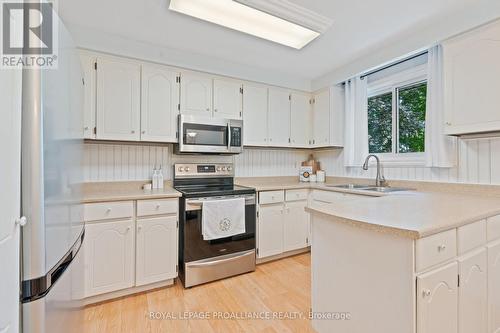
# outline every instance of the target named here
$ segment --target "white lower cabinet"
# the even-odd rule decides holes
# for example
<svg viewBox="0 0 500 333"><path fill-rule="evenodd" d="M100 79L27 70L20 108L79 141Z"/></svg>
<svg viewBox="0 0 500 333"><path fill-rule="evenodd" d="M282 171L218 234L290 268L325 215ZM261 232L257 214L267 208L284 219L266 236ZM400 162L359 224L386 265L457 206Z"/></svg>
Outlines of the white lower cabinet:
<svg viewBox="0 0 500 333"><path fill-rule="evenodd" d="M459 264L459 318L459 333L487 333L487 258L486 249L483 248L477 252L473 253L458 260Z"/></svg>
<svg viewBox="0 0 500 333"><path fill-rule="evenodd" d="M158 217L142 219L137 220L136 233L137 240L136 255L136 286L148 284L177 277L177 216L170 216L168 217Z"/></svg>
<svg viewBox="0 0 500 333"><path fill-rule="evenodd" d="M488 333L500 333L500 242L491 244L487 246L488 267L488 308L489 326Z"/></svg>
<svg viewBox="0 0 500 333"><path fill-rule="evenodd" d="M284 253L285 252L306 248L310 243L310 215L304 210L307 205L308 189L302 190L292 190L286 191L286 196L284 191L269 191L259 192L259 213L257 239L258 254L258 258L263 258Z"/></svg>
<svg viewBox="0 0 500 333"><path fill-rule="evenodd" d="M456 262L418 276L417 279L417 333L457 333L458 319L458 266Z"/></svg>
<svg viewBox="0 0 500 333"><path fill-rule="evenodd" d="M259 209L258 239L258 257L261 258L279 254L283 252L283 235L284 213L284 209L283 204L273 204L269 205L261 205Z"/></svg>
<svg viewBox="0 0 500 333"><path fill-rule="evenodd" d="M129 220L109 222L98 222L86 225L85 248L86 292L86 297L97 295L131 287L134 285L134 222L130 218Z"/></svg>
<svg viewBox="0 0 500 333"><path fill-rule="evenodd" d="M289 251L307 247L309 243L309 214L304 210L307 205L307 201L286 202L286 211L284 223L284 251Z"/></svg>

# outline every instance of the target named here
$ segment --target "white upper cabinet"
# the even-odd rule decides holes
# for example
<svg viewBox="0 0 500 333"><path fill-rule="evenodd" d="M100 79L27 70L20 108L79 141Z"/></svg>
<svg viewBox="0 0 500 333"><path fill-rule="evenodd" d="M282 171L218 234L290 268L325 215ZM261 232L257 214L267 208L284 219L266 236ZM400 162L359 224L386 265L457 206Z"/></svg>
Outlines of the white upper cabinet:
<svg viewBox="0 0 500 333"><path fill-rule="evenodd" d="M212 78L202 74L196 74L188 72L183 72L181 75L181 89L180 93L181 99L181 114L187 114L208 117L212 117Z"/></svg>
<svg viewBox="0 0 500 333"><path fill-rule="evenodd" d="M218 78L213 80L213 116L219 118L238 119L242 119L242 86L241 82L229 80L219 79Z"/></svg>
<svg viewBox="0 0 500 333"><path fill-rule="evenodd" d="M336 85L330 88L330 126L329 130L330 136L330 145L333 146L342 147L344 144L344 129L345 95L344 87L341 85Z"/></svg>
<svg viewBox="0 0 500 333"><path fill-rule="evenodd" d="M500 114L498 106L500 102L498 92L500 88L500 43L500 21L493 23L447 41L443 45L445 96L445 133L450 134L462 134L495 131L500 131Z"/></svg>
<svg viewBox="0 0 500 333"><path fill-rule="evenodd" d="M314 147L322 147L330 145L330 95L328 89L318 93L314 95L313 100L313 141L312 143Z"/></svg>
<svg viewBox="0 0 500 333"><path fill-rule="evenodd" d="M268 123L269 145L271 146L282 147L289 146L290 138L290 91L284 89L274 88L269 88L269 102Z"/></svg>
<svg viewBox="0 0 500 333"><path fill-rule="evenodd" d="M128 140L139 141L140 137L140 82L141 70L139 64L114 58L98 57L97 62L97 139L112 140Z"/></svg>
<svg viewBox="0 0 500 333"><path fill-rule="evenodd" d="M176 142L177 122L179 99L179 85L178 81L179 73L164 67L143 65L142 70L141 118L141 141L147 141L170 142Z"/></svg>
<svg viewBox="0 0 500 333"><path fill-rule="evenodd" d="M177 222L177 216L171 216L169 217L159 217L137 220L137 228L136 273L136 285L138 286L174 278L177 276Z"/></svg>
<svg viewBox="0 0 500 333"><path fill-rule="evenodd" d="M459 259L459 274L460 278L459 297L459 332L468 332L487 333L487 258L486 249L484 248L479 251L463 258Z"/></svg>
<svg viewBox="0 0 500 333"><path fill-rule="evenodd" d="M94 129L96 125L96 71L95 66L97 59L95 55L83 53L79 56L82 64L84 85L84 98L83 102L84 118L84 139L95 139L95 134Z"/></svg>
<svg viewBox="0 0 500 333"><path fill-rule="evenodd" d="M265 86L245 84L243 88L243 116L244 128L243 132L244 136L244 145L249 146L265 146L268 142L268 126L267 122L268 108L268 88Z"/></svg>
<svg viewBox="0 0 500 333"><path fill-rule="evenodd" d="M290 145L294 147L308 147L311 142L310 134L311 122L311 103L310 105L311 98L309 94L292 92L291 96L290 137L291 140Z"/></svg>
<svg viewBox="0 0 500 333"><path fill-rule="evenodd" d="M417 277L417 333L458 333L458 268L456 262Z"/></svg>

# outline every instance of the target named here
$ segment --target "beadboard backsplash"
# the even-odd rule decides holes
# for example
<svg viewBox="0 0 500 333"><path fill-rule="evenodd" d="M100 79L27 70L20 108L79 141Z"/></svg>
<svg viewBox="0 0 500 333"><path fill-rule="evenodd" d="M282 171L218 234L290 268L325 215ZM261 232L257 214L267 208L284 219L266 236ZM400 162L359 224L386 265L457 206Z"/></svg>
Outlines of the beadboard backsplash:
<svg viewBox="0 0 500 333"><path fill-rule="evenodd" d="M235 156L187 155L173 155L173 145L165 145L143 144L139 145L131 144L119 144L85 143L84 172L84 178L86 182L105 182L112 181L145 180L150 179L153 167L162 167L165 179L172 179L172 167L174 163L208 162L235 163L236 177L285 176L298 176L298 171L301 161L307 159L308 150L259 149L245 148L243 153Z"/></svg>
<svg viewBox="0 0 500 333"><path fill-rule="evenodd" d="M243 153L235 156L185 155L173 155L173 145L165 145L143 144L139 145L117 144L85 143L85 160L84 178L86 182L120 181L135 180L146 180L151 178L151 172L154 167L163 167L165 179L172 179L172 167L174 163L205 162L231 162L235 164L236 177L291 176L297 176L300 162L307 159L309 150L285 149L245 148ZM467 139L459 141L458 166L454 168L437 168L398 166L386 166L383 171L387 179L472 183L479 184L500 184L500 137L490 139ZM329 176L362 177L375 177L375 167L366 172L360 168L346 168L343 164L343 152L341 148L314 152L315 157L320 160L322 167Z"/></svg>
<svg viewBox="0 0 500 333"><path fill-rule="evenodd" d="M393 166L387 165L384 169L385 177L389 180L393 179L404 180L418 180L442 182L454 182L480 184L496 184L500 185L500 138L491 138L489 139L460 139L458 146L458 166L454 168L440 168L397 166ZM351 168L344 167L344 159L342 150L315 152L315 157L320 160L322 168L325 169L328 176L337 176L371 178L376 176L376 168L371 167L369 171L364 171L361 167Z"/></svg>

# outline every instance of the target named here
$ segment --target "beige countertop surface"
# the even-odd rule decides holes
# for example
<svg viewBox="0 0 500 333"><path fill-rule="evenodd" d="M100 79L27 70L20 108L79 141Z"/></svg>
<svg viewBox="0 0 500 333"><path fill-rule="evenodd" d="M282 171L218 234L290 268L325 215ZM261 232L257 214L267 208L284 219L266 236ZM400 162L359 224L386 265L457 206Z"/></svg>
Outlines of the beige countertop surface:
<svg viewBox="0 0 500 333"><path fill-rule="evenodd" d="M145 190L142 189L142 183L138 182L122 182L118 183L98 183L86 184L83 193L83 203L109 202L110 201L138 200L153 199L176 198L181 196L181 193L177 191L168 183L166 183L163 189Z"/></svg>
<svg viewBox="0 0 500 333"><path fill-rule="evenodd" d="M282 190L307 188L365 195L357 198L342 201L336 204L316 204L312 201L306 210L310 212L333 217L338 221L383 232L387 232L414 239L422 238L500 214L500 186L421 182L393 181L390 185L402 187L414 188L418 190L412 191L393 192L388 194L372 193L366 191L332 188L327 184L365 183L373 183L374 180L338 178L328 178L326 183L300 183L296 177L285 177L267 178L256 178L238 179L237 184L254 187L259 191ZM379 197L371 198L366 195L370 195Z"/></svg>
<svg viewBox="0 0 500 333"><path fill-rule="evenodd" d="M346 200L338 204L320 205L312 203L305 209L309 212L332 217L337 221L351 224L357 226L394 234L415 239L421 238L468 224L500 214L500 197L471 195L469 194L407 191L409 192L396 192L378 198Z"/></svg>

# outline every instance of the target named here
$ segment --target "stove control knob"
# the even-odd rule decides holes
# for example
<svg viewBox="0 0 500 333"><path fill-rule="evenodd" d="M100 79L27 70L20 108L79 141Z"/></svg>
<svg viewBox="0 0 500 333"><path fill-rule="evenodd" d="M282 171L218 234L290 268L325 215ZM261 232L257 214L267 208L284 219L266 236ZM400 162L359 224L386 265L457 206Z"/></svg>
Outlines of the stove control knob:
<svg viewBox="0 0 500 333"><path fill-rule="evenodd" d="M185 167L185 171L188 172L189 172L190 168L189 167Z"/></svg>
<svg viewBox="0 0 500 333"><path fill-rule="evenodd" d="M228 166L227 169L228 172L232 171L232 167L230 166Z"/></svg>
<svg viewBox="0 0 500 333"><path fill-rule="evenodd" d="M223 169L221 167L217 167L217 172L219 172Z"/></svg>
<svg viewBox="0 0 500 333"><path fill-rule="evenodd" d="M179 167L178 170L179 172L183 172L184 170L184 168L183 167Z"/></svg>
<svg viewBox="0 0 500 333"><path fill-rule="evenodd" d="M226 171L226 167L224 165L222 168L222 171Z"/></svg>

